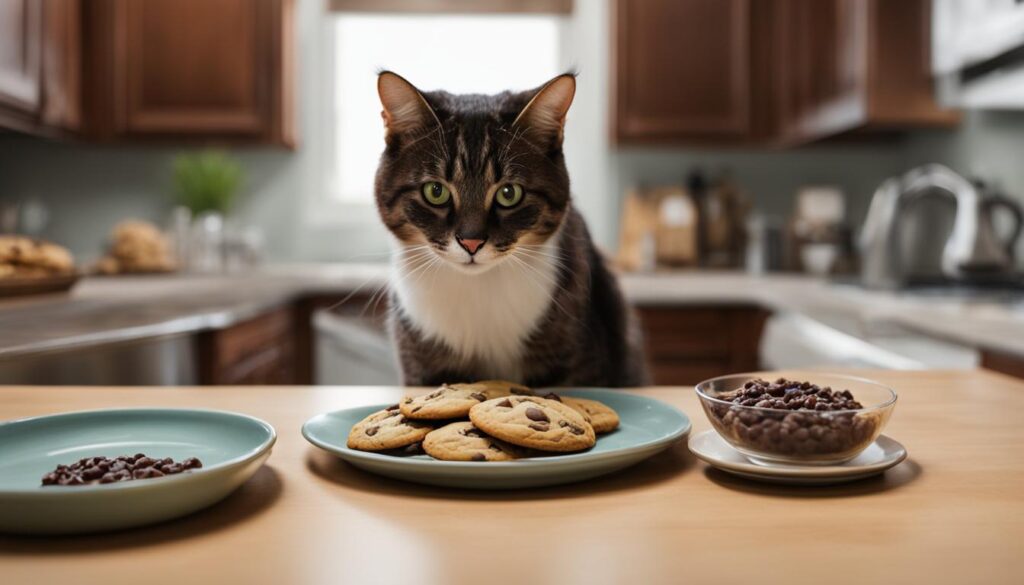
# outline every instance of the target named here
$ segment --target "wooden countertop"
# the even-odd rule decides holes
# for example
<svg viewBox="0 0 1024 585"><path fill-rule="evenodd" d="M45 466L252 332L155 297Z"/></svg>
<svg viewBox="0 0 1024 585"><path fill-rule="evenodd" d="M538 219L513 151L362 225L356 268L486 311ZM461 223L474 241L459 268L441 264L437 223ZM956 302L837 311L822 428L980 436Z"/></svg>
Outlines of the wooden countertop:
<svg viewBox="0 0 1024 585"><path fill-rule="evenodd" d="M907 445L910 459L882 476L843 486L802 488L755 484L711 470L688 453L684 442L636 467L602 479L569 486L497 493L450 490L412 485L365 474L311 447L298 433L302 422L317 413L356 405L397 400L403 389L351 387L132 388L0 387L0 417L7 419L92 408L157 406L231 409L263 418L278 428L279 440L267 465L234 495L205 512L157 526L100 536L57 538L0 537L0 580L6 583L438 583L703 583L829 582L834 583L1021 583L1024 573L1024 382L980 372L878 372L870 375L894 386L901 396L886 433ZM637 390L682 408L692 418L694 433L709 428L690 387Z"/></svg>

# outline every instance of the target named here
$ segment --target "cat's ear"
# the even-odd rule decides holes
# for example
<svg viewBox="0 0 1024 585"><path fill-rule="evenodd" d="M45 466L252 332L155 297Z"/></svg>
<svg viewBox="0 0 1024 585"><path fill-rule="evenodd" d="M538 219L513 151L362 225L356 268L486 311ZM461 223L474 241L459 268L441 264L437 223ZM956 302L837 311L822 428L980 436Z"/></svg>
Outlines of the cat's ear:
<svg viewBox="0 0 1024 585"><path fill-rule="evenodd" d="M556 147L561 145L566 115L572 103L576 88L575 75L570 73L557 76L541 87L516 118L514 125L518 125L526 129L527 133L535 139Z"/></svg>
<svg viewBox="0 0 1024 585"><path fill-rule="evenodd" d="M431 124L439 123L435 114L420 92L410 83L399 75L389 71L382 71L378 77L378 92L383 108L381 114L389 134L396 133L404 133L413 130L426 127Z"/></svg>

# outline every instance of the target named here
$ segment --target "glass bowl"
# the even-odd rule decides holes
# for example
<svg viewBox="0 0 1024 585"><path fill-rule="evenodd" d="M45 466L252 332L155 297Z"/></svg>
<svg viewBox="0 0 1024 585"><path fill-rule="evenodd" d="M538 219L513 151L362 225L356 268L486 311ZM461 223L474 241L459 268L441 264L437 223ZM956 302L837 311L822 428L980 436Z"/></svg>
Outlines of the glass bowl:
<svg viewBox="0 0 1024 585"><path fill-rule="evenodd" d="M853 459L873 442L884 428L895 406L897 395L891 388L867 379L851 376L811 372L784 372L775 374L770 378L753 373L727 375L703 381L695 387L705 413L715 430L732 446L754 463L763 464L833 465ZM835 392L849 390L864 408L849 410L821 411L804 409L790 410L741 405L722 399L722 395L743 389L748 381L759 379L774 381L780 376L789 380L808 381L823 388L830 387Z"/></svg>

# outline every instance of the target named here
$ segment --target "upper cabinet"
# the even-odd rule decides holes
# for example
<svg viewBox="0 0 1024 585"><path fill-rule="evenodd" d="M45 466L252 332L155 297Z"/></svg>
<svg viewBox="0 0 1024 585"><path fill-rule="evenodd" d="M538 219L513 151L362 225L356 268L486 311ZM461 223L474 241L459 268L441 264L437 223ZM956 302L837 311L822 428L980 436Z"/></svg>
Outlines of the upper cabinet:
<svg viewBox="0 0 1024 585"><path fill-rule="evenodd" d="M0 126L26 132L50 134L77 130L80 119L80 95L78 86L80 58L80 0L0 0Z"/></svg>
<svg viewBox="0 0 1024 585"><path fill-rule="evenodd" d="M295 146L293 0L0 0L0 127L41 135L72 135L87 141L118 142L156 141L186 143L222 142Z"/></svg>
<svg viewBox="0 0 1024 585"><path fill-rule="evenodd" d="M0 0L0 102L10 114L31 117L38 112L41 101L42 4L33 0Z"/></svg>
<svg viewBox="0 0 1024 585"><path fill-rule="evenodd" d="M286 0L100 0L89 15L88 66L91 82L86 102L90 119L88 135L105 140L214 140L294 146L292 35L292 1Z"/></svg>
<svg viewBox="0 0 1024 585"><path fill-rule="evenodd" d="M933 98L929 64L930 18L927 0L672 0L615 0L613 19L614 35L612 136L618 144L729 144L774 146L799 144L851 132L897 130L920 125L948 125L956 122L957 114L938 108Z"/></svg>
<svg viewBox="0 0 1024 585"><path fill-rule="evenodd" d="M801 143L852 131L861 132L901 130L921 126L944 126L954 124L960 119L955 111L940 108L935 100L930 68L930 2L926 0L772 0L774 5L775 47L780 56L777 66L779 115L778 138L782 144Z"/></svg>
<svg viewBox="0 0 1024 585"><path fill-rule="evenodd" d="M750 43L751 9L750 0L620 0L615 3L614 19L615 135L620 142L655 142L672 141L679 137L746 137L751 129L751 58Z"/></svg>

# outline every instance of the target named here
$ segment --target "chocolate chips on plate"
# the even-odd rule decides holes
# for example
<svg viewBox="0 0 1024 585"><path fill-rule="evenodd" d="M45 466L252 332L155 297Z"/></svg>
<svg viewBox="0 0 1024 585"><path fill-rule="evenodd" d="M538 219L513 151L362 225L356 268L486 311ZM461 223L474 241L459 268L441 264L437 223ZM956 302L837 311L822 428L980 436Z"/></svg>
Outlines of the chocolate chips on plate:
<svg viewBox="0 0 1024 585"><path fill-rule="evenodd" d="M48 473L42 477L42 486L60 485L65 486L85 485L98 483L102 484L167 476L202 467L201 461L193 456L177 463L171 458L155 459L140 453L135 455L121 456L112 459L100 456L81 459L69 465L58 465L54 471Z"/></svg>

